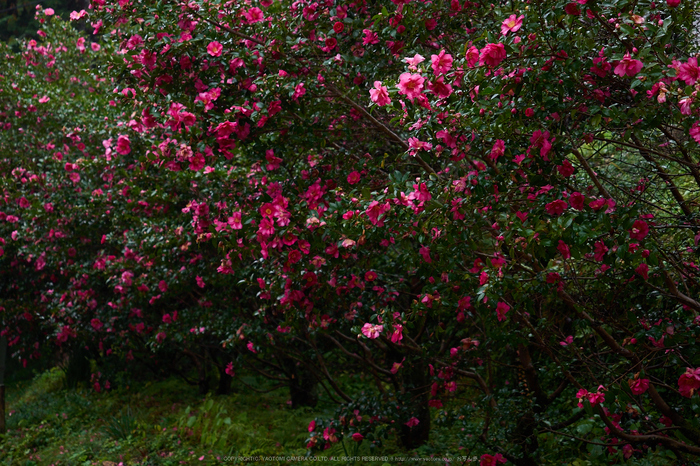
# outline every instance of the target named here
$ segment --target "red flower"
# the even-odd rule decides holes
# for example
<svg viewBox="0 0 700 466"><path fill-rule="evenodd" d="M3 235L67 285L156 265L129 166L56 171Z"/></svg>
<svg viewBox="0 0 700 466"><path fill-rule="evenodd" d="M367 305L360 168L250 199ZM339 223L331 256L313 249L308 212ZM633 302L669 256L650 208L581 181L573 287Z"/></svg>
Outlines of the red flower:
<svg viewBox="0 0 700 466"><path fill-rule="evenodd" d="M636 220L633 224L632 228L629 232L631 239L640 240L644 239L648 234L649 230L648 224L642 220Z"/></svg>
<svg viewBox="0 0 700 466"><path fill-rule="evenodd" d="M685 397L691 398L697 389L700 388L700 368L692 369L687 367L686 373L680 376L678 382L680 394Z"/></svg>
<svg viewBox="0 0 700 466"><path fill-rule="evenodd" d="M564 242L565 241L559 240L559 245L558 243L557 249L564 259L570 259L571 256L569 246Z"/></svg>
<svg viewBox="0 0 700 466"><path fill-rule="evenodd" d="M549 215L561 215L568 207L567 201L561 200L555 200L545 205L545 209Z"/></svg>
<svg viewBox="0 0 700 466"><path fill-rule="evenodd" d="M496 466L500 463L502 464L507 462L506 458L498 452L497 454L493 455L485 454L480 457L480 461L479 466Z"/></svg>
<svg viewBox="0 0 700 466"><path fill-rule="evenodd" d="M599 241L595 243L594 248L594 259L599 262L603 261L603 259L605 255L608 251L609 250L605 243L601 241Z"/></svg>
<svg viewBox="0 0 700 466"><path fill-rule="evenodd" d="M639 379L635 380L631 379L628 382L631 390L634 395L642 394L648 390L649 386L649 379Z"/></svg>
<svg viewBox="0 0 700 466"><path fill-rule="evenodd" d="M581 12L577 4L575 3L570 3L565 6L564 10L566 14L574 16L578 16L582 13Z"/></svg>
<svg viewBox="0 0 700 466"><path fill-rule="evenodd" d="M648 280L648 272L649 268L647 264L643 263L641 263L635 270L637 274L639 274L644 280Z"/></svg>
<svg viewBox="0 0 700 466"><path fill-rule="evenodd" d="M575 209L580 211L583 210L585 201L584 195L579 192L575 192L570 195L569 200L571 207Z"/></svg>

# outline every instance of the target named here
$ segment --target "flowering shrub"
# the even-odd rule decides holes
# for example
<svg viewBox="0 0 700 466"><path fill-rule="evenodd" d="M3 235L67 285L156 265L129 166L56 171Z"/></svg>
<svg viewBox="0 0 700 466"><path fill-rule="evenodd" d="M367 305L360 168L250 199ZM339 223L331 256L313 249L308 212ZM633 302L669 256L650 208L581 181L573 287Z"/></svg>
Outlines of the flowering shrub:
<svg viewBox="0 0 700 466"><path fill-rule="evenodd" d="M337 416L310 425L309 449L323 449L346 438L376 441L392 428L406 448L417 448L429 438L431 419L463 427L467 433L459 442L481 455L481 463L541 464L544 443L572 436L594 446L603 436L610 448L594 450L597 456L700 454L700 428L693 414L698 323L697 243L700 238L695 194L700 186L696 49L691 2L622 4L549 1L524 6L511 4L389 2L341 4L309 1L244 3L178 2L95 2L89 19L115 58L93 78L102 84L106 120L85 113L80 132L44 131L46 141L25 136L36 109L60 99L17 84L25 66L52 57L28 50L15 59L16 74L2 80L3 142L27 164L21 171L7 158L2 166L5 191L2 218L4 327L19 357L27 357L40 335L50 334L54 345L89 341L128 360L136 350L173 351L187 355L204 375L212 360L224 378L239 365L289 383L293 404L314 404L317 386L341 405ZM362 398L337 383L341 376L358 373L376 394ZM93 52L82 44L70 53L76 62ZM514 390L518 371L525 377Z"/></svg>

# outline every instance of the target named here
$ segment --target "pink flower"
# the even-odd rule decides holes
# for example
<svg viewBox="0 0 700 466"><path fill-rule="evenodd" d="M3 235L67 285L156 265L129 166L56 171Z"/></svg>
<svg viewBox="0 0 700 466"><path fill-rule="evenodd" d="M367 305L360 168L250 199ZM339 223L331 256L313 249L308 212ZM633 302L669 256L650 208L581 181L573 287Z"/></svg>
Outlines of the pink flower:
<svg viewBox="0 0 700 466"><path fill-rule="evenodd" d="M594 210L599 210L606 206L607 204L606 200L603 198L599 198L601 199L594 200L589 203L589 207L590 207Z"/></svg>
<svg viewBox="0 0 700 466"><path fill-rule="evenodd" d="M485 46L481 51L479 63L481 65L485 65L491 68L498 66L506 57L506 52L504 44L500 43L490 43Z"/></svg>
<svg viewBox="0 0 700 466"><path fill-rule="evenodd" d="M571 336L567 336L564 341L559 342L560 345L563 346L567 346L573 343L573 336L569 335Z"/></svg>
<svg viewBox="0 0 700 466"><path fill-rule="evenodd" d="M499 322L505 320L506 318L506 313L510 311L510 306L507 304L502 302L498 302L496 309L497 317Z"/></svg>
<svg viewBox="0 0 700 466"><path fill-rule="evenodd" d="M207 47L207 50L208 54L214 57L218 57L222 55L223 48L222 44L217 41L211 41Z"/></svg>
<svg viewBox="0 0 700 466"><path fill-rule="evenodd" d="M313 432L315 430L316 424L315 420L312 420L309 424L308 428L308 432Z"/></svg>
<svg viewBox="0 0 700 466"><path fill-rule="evenodd" d="M50 16L54 15L55 12L54 9L50 8L46 8L44 11L44 13L46 16Z"/></svg>
<svg viewBox="0 0 700 466"><path fill-rule="evenodd" d="M577 392L576 397L579 401L578 402L578 407L583 409L583 405L582 401L583 399L588 397L589 393L586 389L581 389Z"/></svg>
<svg viewBox="0 0 700 466"><path fill-rule="evenodd" d="M370 339L375 339L379 337L383 330L383 325L374 325L369 323L365 323L362 328L361 331L364 336Z"/></svg>
<svg viewBox="0 0 700 466"><path fill-rule="evenodd" d="M695 122L689 131L690 136L696 141L696 143L700 144L700 122Z"/></svg>
<svg viewBox="0 0 700 466"><path fill-rule="evenodd" d="M233 362L229 362L226 367L225 369L225 373L230 376L234 376L235 374L234 370L233 369Z"/></svg>
<svg viewBox="0 0 700 466"><path fill-rule="evenodd" d="M431 55L431 66L436 76L447 73L452 67L453 63L453 59L450 54L446 54L444 50L441 50L438 55Z"/></svg>
<svg viewBox="0 0 700 466"><path fill-rule="evenodd" d="M631 391L634 395L638 395L642 394L648 390L649 386L649 379L642 379L632 380L632 379L628 381Z"/></svg>
<svg viewBox="0 0 700 466"><path fill-rule="evenodd" d="M382 86L382 81L374 81L374 88L369 91L372 102L373 102L380 106L383 106L391 104L391 100L388 94L388 90L386 86Z"/></svg>
<svg viewBox="0 0 700 466"><path fill-rule="evenodd" d="M292 97L294 101L296 101L306 93L305 84L303 82L296 85L294 92Z"/></svg>
<svg viewBox="0 0 700 466"><path fill-rule="evenodd" d="M432 261L431 257L430 256L430 251L429 247L425 246L422 246L419 251L419 252L423 259L426 263L431 263Z"/></svg>
<svg viewBox="0 0 700 466"><path fill-rule="evenodd" d="M384 220L385 216L382 216L384 214L390 210L390 206L389 202L384 203L386 204L381 204L377 201L372 201L368 207L365 212L368 217L373 225L380 227L384 226ZM381 215L382 217L380 220Z"/></svg>
<svg viewBox="0 0 700 466"><path fill-rule="evenodd" d="M95 318L94 317L91 321L91 326L97 331L99 331L104 325L99 319Z"/></svg>
<svg viewBox="0 0 700 466"><path fill-rule="evenodd" d="M444 82L444 76L441 76L434 81L429 83L428 86L431 92L438 96L438 97L445 98L449 97L453 91L452 86L449 84Z"/></svg>
<svg viewBox="0 0 700 466"><path fill-rule="evenodd" d="M605 394L599 391L595 393L589 393L587 397L592 406L602 403L605 401Z"/></svg>
<svg viewBox="0 0 700 466"><path fill-rule="evenodd" d="M417 426L420 422L416 417L413 417L409 420L404 424L410 428Z"/></svg>
<svg viewBox="0 0 700 466"><path fill-rule="evenodd" d="M414 157L418 151L423 150L428 151L432 150L432 144L428 142L421 141L414 137L410 137L408 140L409 146L409 153Z"/></svg>
<svg viewBox="0 0 700 466"><path fill-rule="evenodd" d="M404 95L412 101L416 98L420 96L424 87L424 78L418 74L414 74L406 72L400 75L398 84L399 94Z"/></svg>
<svg viewBox="0 0 700 466"><path fill-rule="evenodd" d="M251 24L265 20L264 19L264 15L261 9L256 7L251 8L251 9L244 13L244 16L248 22Z"/></svg>
<svg viewBox="0 0 700 466"><path fill-rule="evenodd" d="M677 71L677 78L681 80L685 81L686 85L694 85L700 78L700 67L698 66L698 62L697 57L691 57L687 63L680 65Z"/></svg>
<svg viewBox="0 0 700 466"><path fill-rule="evenodd" d="M636 220L633 224L631 230L629 230L630 238L637 240L642 240L649 234L649 229L648 225L645 221L641 220Z"/></svg>
<svg viewBox="0 0 700 466"><path fill-rule="evenodd" d="M632 59L629 53L626 53L622 60L616 65L614 72L615 74L622 77L626 76L633 77L640 72L644 64L639 60Z"/></svg>
<svg viewBox="0 0 700 466"><path fill-rule="evenodd" d="M362 434L358 433L353 433L351 436L354 441L359 443L360 442L364 439L364 436Z"/></svg>
<svg viewBox="0 0 700 466"><path fill-rule="evenodd" d="M505 143L504 141L499 139L495 141L494 145L493 145L489 156L490 156L491 160L496 161L499 157L504 155L505 149Z"/></svg>
<svg viewBox="0 0 700 466"><path fill-rule="evenodd" d="M467 51L465 56L467 63L467 65L471 68L472 68L478 64L479 60L479 51L477 47L473 46L471 46Z"/></svg>
<svg viewBox="0 0 700 466"><path fill-rule="evenodd" d="M404 327L400 324L395 324L393 333L392 333L390 338L392 342L396 344L400 344L400 342L403 338L402 334L403 328Z"/></svg>
<svg viewBox="0 0 700 466"><path fill-rule="evenodd" d="M419 54L415 54L414 57L408 57L403 60L409 65L409 70L413 71L417 71L418 69L418 65L423 62L425 58Z"/></svg>
<svg viewBox="0 0 700 466"><path fill-rule="evenodd" d="M363 40L363 45L379 44L378 33L374 32L369 29L364 29L363 32L365 34Z"/></svg>
<svg viewBox="0 0 700 466"><path fill-rule="evenodd" d="M561 200L555 200L545 205L545 211L550 215L561 215L568 207L567 201Z"/></svg>
<svg viewBox="0 0 700 466"><path fill-rule="evenodd" d="M675 8L679 6L681 2L681 0L667 0L667 5L671 8Z"/></svg>
<svg viewBox="0 0 700 466"><path fill-rule="evenodd" d="M501 29L501 34L505 36L509 31L514 33L518 31L522 26L524 15L518 17L514 14L502 22Z"/></svg>
<svg viewBox="0 0 700 466"><path fill-rule="evenodd" d="M687 367L686 373L680 376L678 382L680 394L685 397L690 398L692 397L697 389L700 388L700 368L692 369Z"/></svg>
<svg viewBox="0 0 700 466"><path fill-rule="evenodd" d="M238 230L242 229L242 213L240 212L233 212L231 217L228 218L227 222L231 228L231 229Z"/></svg>
<svg viewBox="0 0 700 466"><path fill-rule="evenodd" d="M130 153L131 152L130 143L128 136L123 135L119 135L116 149L118 153L122 155L126 155Z"/></svg>

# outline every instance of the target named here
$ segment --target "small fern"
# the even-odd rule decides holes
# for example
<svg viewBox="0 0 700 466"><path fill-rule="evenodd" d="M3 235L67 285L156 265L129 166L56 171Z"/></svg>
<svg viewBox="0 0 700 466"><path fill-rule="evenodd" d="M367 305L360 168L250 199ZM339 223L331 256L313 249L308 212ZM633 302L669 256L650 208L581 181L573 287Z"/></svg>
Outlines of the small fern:
<svg viewBox="0 0 700 466"><path fill-rule="evenodd" d="M124 440L134 433L137 427L137 423L136 418L132 412L130 407L127 407L127 409L117 416L111 416L103 428L103 432L114 440Z"/></svg>

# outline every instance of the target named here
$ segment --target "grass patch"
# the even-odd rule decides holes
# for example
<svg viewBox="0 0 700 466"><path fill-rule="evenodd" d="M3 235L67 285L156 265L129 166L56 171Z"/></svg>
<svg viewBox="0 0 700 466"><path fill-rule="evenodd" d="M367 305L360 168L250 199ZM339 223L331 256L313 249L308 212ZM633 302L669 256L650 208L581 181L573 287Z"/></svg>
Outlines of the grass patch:
<svg viewBox="0 0 700 466"><path fill-rule="evenodd" d="M65 374L59 369L50 369L30 381L16 382L8 387L8 432L0 441L0 465L85 465L116 466L120 463L128 465L237 464L228 457L265 456L306 456L307 425L316 417L331 416L337 406L322 397L317 407L292 410L288 404L289 394L285 388L265 393L254 392L243 386L235 387L231 395L201 397L196 389L175 378L136 385L101 393L79 389L65 389ZM416 452L402 452L393 438L373 450L366 441L361 444L346 440L323 452L320 456L384 456L388 457L429 456L438 451L445 453L445 446L436 435L436 441ZM247 384L265 389L267 381L246 377ZM254 464L298 464L298 462L260 460ZM363 464L384 465L388 460L360 462ZM402 464L394 459L391 464Z"/></svg>

